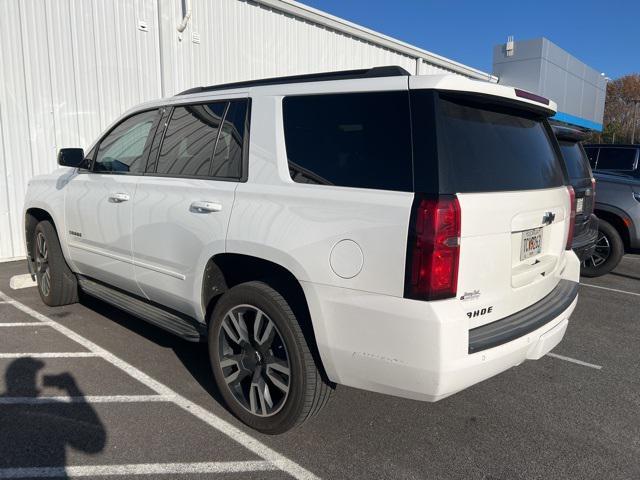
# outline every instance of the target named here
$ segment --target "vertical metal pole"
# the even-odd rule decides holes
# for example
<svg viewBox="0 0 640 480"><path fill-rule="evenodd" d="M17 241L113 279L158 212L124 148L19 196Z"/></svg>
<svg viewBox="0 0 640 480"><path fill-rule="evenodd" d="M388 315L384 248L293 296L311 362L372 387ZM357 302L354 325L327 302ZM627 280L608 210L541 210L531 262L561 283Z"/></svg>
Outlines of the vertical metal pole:
<svg viewBox="0 0 640 480"><path fill-rule="evenodd" d="M638 103L640 103L640 99L635 99L634 102L634 109L632 127L632 131L631 144L635 144L635 135L637 119L637 111Z"/></svg>

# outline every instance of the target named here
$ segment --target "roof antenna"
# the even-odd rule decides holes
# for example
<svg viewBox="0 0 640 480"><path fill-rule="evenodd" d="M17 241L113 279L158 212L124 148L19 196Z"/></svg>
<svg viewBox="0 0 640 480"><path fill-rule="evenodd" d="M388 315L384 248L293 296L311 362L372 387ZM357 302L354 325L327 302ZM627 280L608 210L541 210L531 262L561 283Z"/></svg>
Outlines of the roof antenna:
<svg viewBox="0 0 640 480"><path fill-rule="evenodd" d="M506 56L509 57L513 56L514 52L514 37L513 35L509 35L507 39L507 41L505 47Z"/></svg>

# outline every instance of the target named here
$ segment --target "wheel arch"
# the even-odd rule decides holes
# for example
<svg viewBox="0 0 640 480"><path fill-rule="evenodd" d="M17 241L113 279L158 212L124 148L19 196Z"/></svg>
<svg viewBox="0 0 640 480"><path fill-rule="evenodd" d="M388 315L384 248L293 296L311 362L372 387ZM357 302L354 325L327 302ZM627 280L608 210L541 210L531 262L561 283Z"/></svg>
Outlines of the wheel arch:
<svg viewBox="0 0 640 480"><path fill-rule="evenodd" d="M201 295L202 307L208 321L217 302L225 292L236 285L251 281L263 281L279 292L287 300L297 319L318 367L326 381L328 380L319 351L314 327L307 299L301 284L294 274L287 268L275 262L262 258L244 254L234 253L222 253L209 258L204 270Z"/></svg>
<svg viewBox="0 0 640 480"><path fill-rule="evenodd" d="M615 207L598 204L595 209L594 212L598 218L611 224L618 232L622 238L625 250L629 250L631 243L630 232L630 228L633 224L633 220L621 210Z"/></svg>
<svg viewBox="0 0 640 480"><path fill-rule="evenodd" d="M49 212L39 207L30 207L25 212L25 221L24 225L26 250L27 250L27 260L31 266L33 259L33 239L36 227L38 223L44 220L47 220L51 222L57 233L58 231L55 221Z"/></svg>

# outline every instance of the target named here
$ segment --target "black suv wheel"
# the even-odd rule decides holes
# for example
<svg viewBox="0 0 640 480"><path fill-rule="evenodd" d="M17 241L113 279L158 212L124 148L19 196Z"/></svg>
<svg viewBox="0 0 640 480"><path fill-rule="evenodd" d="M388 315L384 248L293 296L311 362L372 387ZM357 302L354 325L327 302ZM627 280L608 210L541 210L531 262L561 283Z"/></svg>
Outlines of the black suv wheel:
<svg viewBox="0 0 640 480"><path fill-rule="evenodd" d="M237 285L224 294L215 307L211 318L208 339L210 360L217 385L229 409L246 424L255 429L268 434L282 433L300 424L320 411L329 399L332 389L323 379L311 353L298 321L288 303L282 295L266 283L256 281Z"/></svg>
<svg viewBox="0 0 640 480"><path fill-rule="evenodd" d="M624 253L624 245L622 239L616 229L609 223L603 220L599 220L599 230L594 253L589 257L582 261L581 274L587 277L596 277L604 275L610 272L617 267Z"/></svg>
<svg viewBox="0 0 640 480"><path fill-rule="evenodd" d="M69 268L63 255L55 228L49 220L43 220L36 225L33 241L33 253L35 264L35 271L39 294L43 302L50 306L59 306L78 302L78 289L76 276Z"/></svg>

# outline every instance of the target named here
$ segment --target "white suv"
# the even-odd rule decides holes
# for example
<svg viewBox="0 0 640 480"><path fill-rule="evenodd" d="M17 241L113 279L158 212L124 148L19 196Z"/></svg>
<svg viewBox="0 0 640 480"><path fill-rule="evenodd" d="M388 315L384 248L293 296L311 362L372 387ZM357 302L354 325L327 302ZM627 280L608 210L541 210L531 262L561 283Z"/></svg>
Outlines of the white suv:
<svg viewBox="0 0 640 480"><path fill-rule="evenodd" d="M76 301L79 289L191 341L207 340L215 380L229 408L245 423L265 433L282 433L321 410L336 383L420 400L437 401L529 359L538 359L560 343L577 300L579 263L571 248L574 206L556 141L545 119L556 111L554 103L525 91L455 76L411 76L397 66L367 70L289 77L200 88L132 109L110 127L86 154L80 149L61 149L57 161L66 168L30 181L24 214L29 263L46 305L61 305Z"/></svg>

